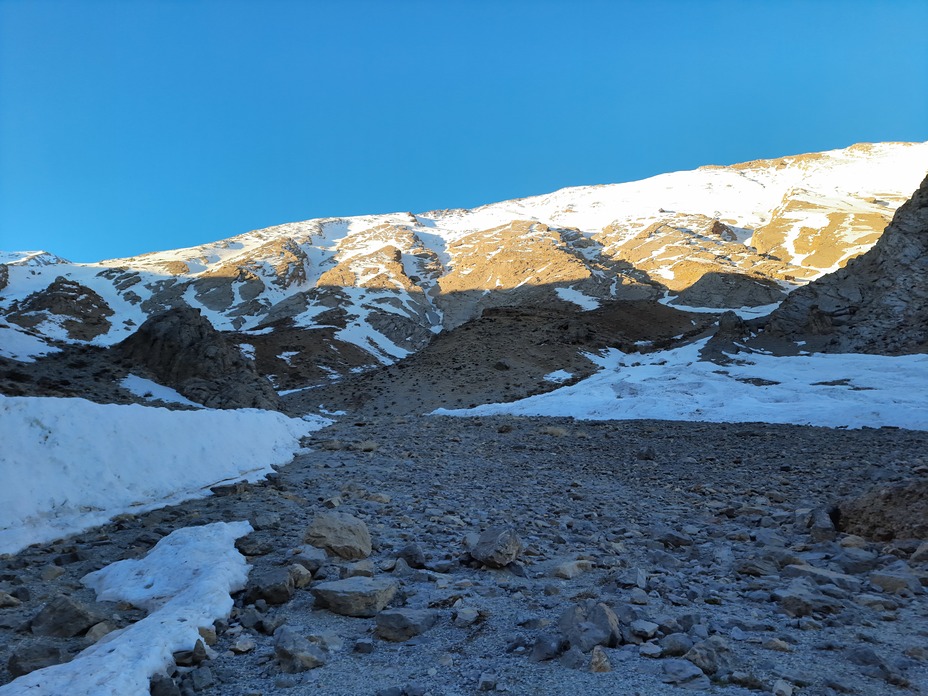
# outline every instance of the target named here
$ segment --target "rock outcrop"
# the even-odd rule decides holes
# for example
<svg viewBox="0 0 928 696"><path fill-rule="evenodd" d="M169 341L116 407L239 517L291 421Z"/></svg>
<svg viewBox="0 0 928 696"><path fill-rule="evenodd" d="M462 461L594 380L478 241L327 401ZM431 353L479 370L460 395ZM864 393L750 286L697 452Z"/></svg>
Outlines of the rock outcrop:
<svg viewBox="0 0 928 696"><path fill-rule="evenodd" d="M159 383L172 387L188 398L211 408L254 408L277 409L279 405L277 394L269 383L257 373L253 362L245 358L238 349L224 338L196 308L178 307L150 317L132 336L113 347L116 356L133 369L146 372Z"/></svg>
<svg viewBox="0 0 928 696"><path fill-rule="evenodd" d="M910 200L899 208L883 235L871 250L848 263L846 267L793 292L771 316L763 330L769 336L806 342L805 349L826 352L851 352L893 354L921 353L928 351L928 177Z"/></svg>
<svg viewBox="0 0 928 696"><path fill-rule="evenodd" d="M89 341L110 330L111 324L108 318L114 315L114 311L100 295L90 288L59 275L48 287L27 296L23 301L14 303L6 317L9 321L22 327L31 329L39 327L45 322L61 326L67 333L69 339L84 341ZM3 274L0 278L0 288L7 283L8 269L4 268Z"/></svg>

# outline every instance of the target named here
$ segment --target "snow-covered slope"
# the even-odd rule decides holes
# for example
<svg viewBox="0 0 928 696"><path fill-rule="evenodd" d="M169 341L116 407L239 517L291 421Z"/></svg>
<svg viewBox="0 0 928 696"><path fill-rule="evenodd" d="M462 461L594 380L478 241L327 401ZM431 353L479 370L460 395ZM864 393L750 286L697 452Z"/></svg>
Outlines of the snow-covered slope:
<svg viewBox="0 0 928 696"><path fill-rule="evenodd" d="M452 210L311 220L254 231L211 244L89 264L74 264L36 252L0 256L0 330L24 335L2 339L0 354L27 359L41 351L34 338L108 345L124 339L151 313L184 303L200 309L219 330L259 331L267 326L330 330L326 339L338 350L339 342L357 345L378 362L389 363L423 346L435 331L458 325L492 306L577 302L589 307L606 298L672 298L693 288L679 303L717 307L770 304L791 288L836 268L873 245L894 211L915 189L928 167L928 143L858 145L842 150L667 174L634 183L568 188L546 195L491 204L471 210Z"/></svg>
<svg viewBox="0 0 928 696"><path fill-rule="evenodd" d="M71 399L0 396L0 469L6 481L0 493L0 554L15 552L32 543L49 541L103 523L117 514L141 512L209 494L209 487L238 480L258 480L272 471L271 465L287 463L299 448L300 438L328 423L325 419L296 420L273 412L254 410L218 411L211 410L177 411L133 405L96 404L82 399Z"/></svg>

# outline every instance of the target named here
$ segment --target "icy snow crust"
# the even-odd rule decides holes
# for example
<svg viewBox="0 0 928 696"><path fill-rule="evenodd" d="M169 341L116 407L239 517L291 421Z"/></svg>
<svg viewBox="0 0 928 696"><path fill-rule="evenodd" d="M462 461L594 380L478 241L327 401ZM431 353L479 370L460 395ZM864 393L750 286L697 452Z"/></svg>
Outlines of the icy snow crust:
<svg viewBox="0 0 928 696"><path fill-rule="evenodd" d="M235 540L249 533L252 528L248 522L240 521L179 529L159 541L143 559L119 561L84 577L82 582L96 591L98 601L125 601L150 612L147 617L125 628L108 634L97 643L83 651L71 662L42 669L21 677L0 688L2 696L49 694L68 694L72 696L125 696L129 694L148 694L150 677L174 665L173 652L192 649L199 637L198 628L211 626L215 620L228 618L233 605L230 593L243 589L250 568L234 545Z"/></svg>
<svg viewBox="0 0 928 696"><path fill-rule="evenodd" d="M5 483L0 489L0 553L13 553L32 543L49 541L98 525L121 513L138 513L208 494L210 486L241 480L258 480L272 471L272 465L289 463L303 436L331 422L325 419L300 420L257 409L178 411L135 405L103 405L76 398L0 397L0 475Z"/></svg>
<svg viewBox="0 0 928 696"><path fill-rule="evenodd" d="M928 355L890 356L854 354L814 354L791 357L777 357L759 354L737 354L738 363L726 366L699 360L699 352L706 340L673 350L641 355L610 350L603 356L589 356L601 365L602 371L575 384L511 403L482 405L475 408L455 410L437 409L433 415L480 416L504 414L567 417L594 420L652 419L721 422L760 422L855 428L889 426L928 431Z"/></svg>
<svg viewBox="0 0 928 696"><path fill-rule="evenodd" d="M827 152L807 158L785 158L775 166L764 162L733 167L710 167L667 174L632 183L566 188L546 195L496 203L469 210L432 211L415 215L404 213L310 220L254 231L212 244L90 264L72 264L42 252L1 252L0 263L7 264L11 281L0 295L0 309L46 287L62 275L96 291L115 310L118 323L91 342L95 345L111 345L130 335L146 318L141 306L154 285L175 279L182 282L241 266L251 270L265 283L259 301L268 307L316 286L323 274L334 266L363 260L364 278L388 271L377 258L365 258L391 244L400 247L402 266L407 274L421 277L416 298L428 302L437 318L442 315L428 293L435 283L416 249L433 251L446 270L453 261L448 252L449 244L469 234L509 224L513 220L537 221L553 227L574 227L588 237L611 225L634 232L674 211L736 221L740 241L749 245L751 230L768 223L787 195L811 203L810 209L794 211L784 245L793 250L802 228L823 224L822 209L863 213L886 212L909 196L923 178L928 142L914 144L886 143ZM387 290L354 286L345 289L352 302L345 307L354 319L337 336L372 353L386 364L408 353L375 330L368 320L371 305L384 310L384 297L397 298L407 313L415 314L411 293L400 287ZM192 288L184 294L185 301L202 311L218 330L233 330L234 310L243 302L234 283L235 300L229 309L215 312L201 303ZM285 241L306 256L301 267L286 271L292 282L283 283L272 263L282 253L273 245ZM39 354L39 347L20 335L3 341L0 353L26 361ZM295 319L297 326L317 327L316 317L328 308L315 303ZM46 321L37 330L52 339L69 340L63 328ZM391 226L404 232L414 246L397 243L391 232L379 233L374 229ZM118 289L113 279L121 273L136 273L140 282ZM561 297L589 309L594 301L577 293L565 295ZM255 328L265 317L261 314L248 318L243 331ZM797 253L793 263L801 263L802 255Z"/></svg>

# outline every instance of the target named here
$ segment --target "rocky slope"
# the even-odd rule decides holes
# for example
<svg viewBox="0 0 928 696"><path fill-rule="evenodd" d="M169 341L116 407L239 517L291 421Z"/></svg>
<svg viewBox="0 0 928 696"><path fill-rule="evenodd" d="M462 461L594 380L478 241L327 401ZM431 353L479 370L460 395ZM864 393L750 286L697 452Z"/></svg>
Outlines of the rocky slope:
<svg viewBox="0 0 928 696"><path fill-rule="evenodd" d="M874 247L863 255L850 261L847 266L796 291L770 316L763 329L765 338L776 337L803 342L804 349L827 352L855 352L889 354L919 353L928 351L928 177L909 200L898 209L891 223Z"/></svg>
<svg viewBox="0 0 928 696"><path fill-rule="evenodd" d="M756 694L885 696L921 693L928 687L927 544L909 535L923 534L885 492L925 481L926 434L888 429L844 431L794 426L657 422L591 422L514 418L346 419L313 437L313 449L267 481L216 488L217 495L116 521L60 542L32 547L0 561L0 685L27 671L64 660L145 613L128 603L98 602L80 578L120 558L138 558L177 527L247 518L256 531L236 544L254 568L228 619L201 629L202 642L174 655L177 668L153 681L153 696L315 693L381 696L451 696L488 692L553 696L568 693L665 695L702 691L732 696ZM834 509L844 511L836 529Z"/></svg>
<svg viewBox="0 0 928 696"><path fill-rule="evenodd" d="M64 344L112 345L126 338L151 315L172 307L196 307L219 331L236 332L238 342L269 348L275 341L250 339L285 329L294 348L266 358L267 375L281 387L304 351L330 356L326 366L343 376L358 367L391 363L424 347L436 332L458 326L494 307L542 307L569 302L585 310L614 299L654 299L718 309L772 304L796 286L837 268L872 245L895 210L924 175L928 143L857 145L843 150L668 174L635 183L565 189L548 195L493 204L470 210L452 210L313 220L254 231L211 244L91 264L72 264L46 253L5 253L0 259L0 356L25 359Z"/></svg>

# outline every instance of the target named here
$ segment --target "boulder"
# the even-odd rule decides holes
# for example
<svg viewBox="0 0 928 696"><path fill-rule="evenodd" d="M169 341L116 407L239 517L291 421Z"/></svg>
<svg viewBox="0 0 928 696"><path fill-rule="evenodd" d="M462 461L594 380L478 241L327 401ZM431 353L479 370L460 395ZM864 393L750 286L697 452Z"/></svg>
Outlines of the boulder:
<svg viewBox="0 0 928 696"><path fill-rule="evenodd" d="M487 530L481 534L476 544L470 551L472 557L484 565L494 568L501 568L516 560L522 548L521 541L514 530L509 527L496 527Z"/></svg>
<svg viewBox="0 0 928 696"><path fill-rule="evenodd" d="M391 579L356 576L347 579L320 583L311 589L318 605L338 614L356 617L373 617L385 607L395 594L398 588L398 583Z"/></svg>
<svg viewBox="0 0 928 696"><path fill-rule="evenodd" d="M335 512L319 512L304 533L304 540L313 546L324 549L347 560L357 560L366 558L371 554L372 548L371 538L365 522L347 513Z"/></svg>

